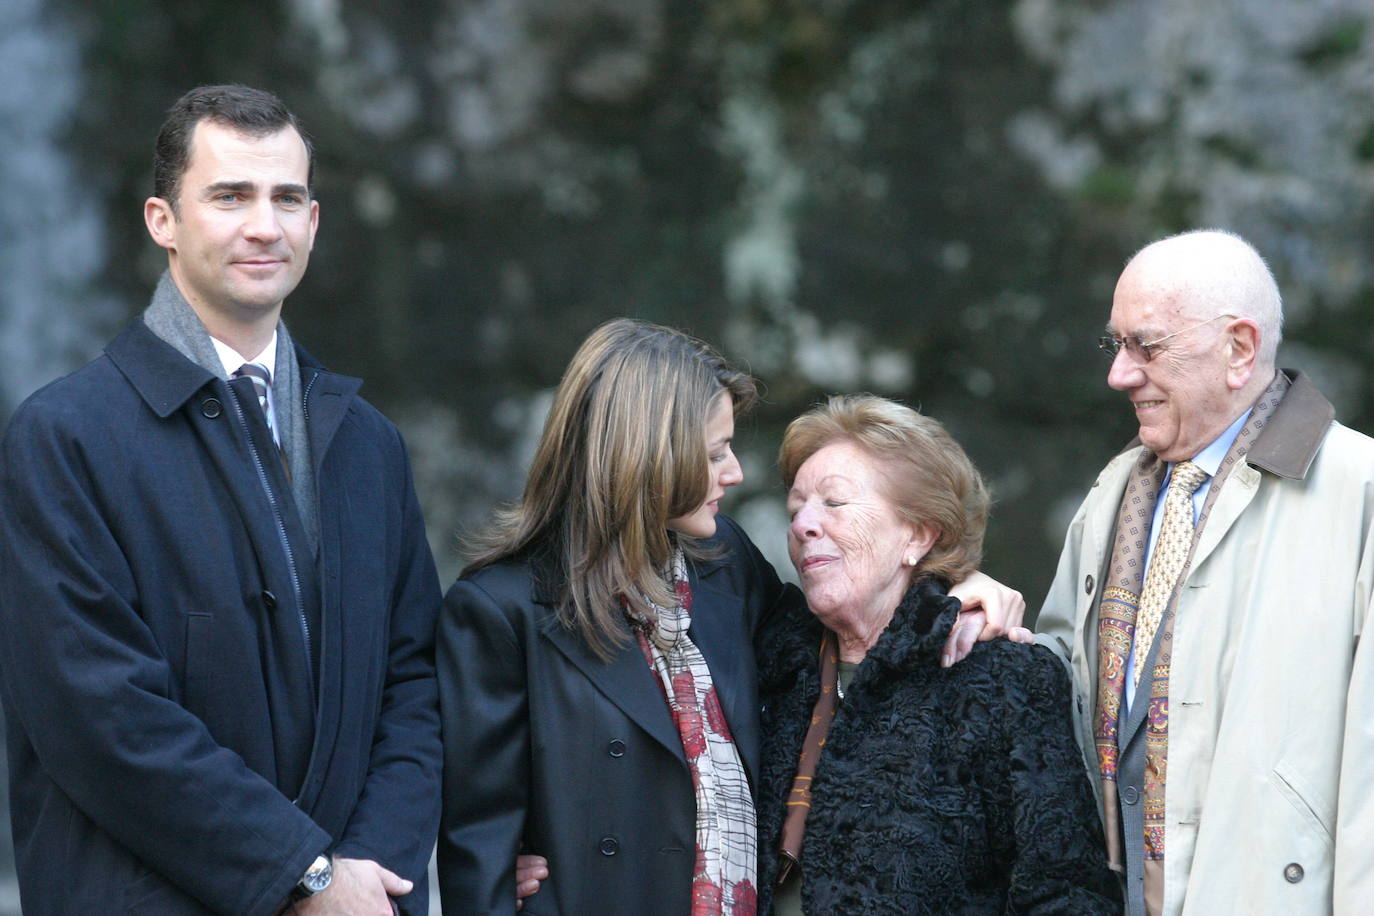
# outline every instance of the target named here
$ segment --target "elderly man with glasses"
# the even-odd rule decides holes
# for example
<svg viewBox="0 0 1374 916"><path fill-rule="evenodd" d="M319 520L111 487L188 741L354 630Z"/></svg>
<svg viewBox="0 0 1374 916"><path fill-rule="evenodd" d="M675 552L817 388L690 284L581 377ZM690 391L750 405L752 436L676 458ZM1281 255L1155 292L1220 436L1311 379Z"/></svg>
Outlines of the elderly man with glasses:
<svg viewBox="0 0 1374 916"><path fill-rule="evenodd" d="M1333 408L1304 375L1275 367L1283 313L1276 282L1255 249L1233 234L1203 230L1174 236L1146 247L1129 262L1116 287L1108 333L1099 343L1111 358L1107 384L1127 395L1139 424L1139 441L1106 465L1071 524L1054 583L1039 619L1040 639L1065 655L1073 672L1080 743L1101 795L1111 861L1125 876L1129 914L1295 914L1374 913L1374 646L1360 644L1370 625L1374 567L1374 441L1333 421Z"/></svg>

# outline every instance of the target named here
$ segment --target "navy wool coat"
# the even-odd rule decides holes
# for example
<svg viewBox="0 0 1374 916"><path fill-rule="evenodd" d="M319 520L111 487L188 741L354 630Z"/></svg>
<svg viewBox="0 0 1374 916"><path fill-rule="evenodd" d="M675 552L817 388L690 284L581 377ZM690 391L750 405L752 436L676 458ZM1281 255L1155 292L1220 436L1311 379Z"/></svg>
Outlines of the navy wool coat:
<svg viewBox="0 0 1374 916"><path fill-rule="evenodd" d="M355 393L361 382L325 371L298 350L318 490L321 538L318 562L297 547L288 558L281 531L300 524L265 495L261 472L279 494L288 487L279 462L255 463L252 446L268 437L261 416L241 413L247 398L187 359L136 320L92 364L36 393L15 414L0 452L0 677L7 721L14 835L23 909L26 914L271 914L319 852L374 859L418 884L401 905L406 913L428 911L424 873L438 819L439 745L432 635L440 595L401 439L396 429ZM314 679L296 593L319 592ZM300 764L294 779L280 772L283 759Z"/></svg>
<svg viewBox="0 0 1374 916"><path fill-rule="evenodd" d="M691 910L696 805L689 768L661 687L634 638L603 662L555 618L559 579L556 569L538 556L495 563L459 579L447 594L439 628L439 674L444 735L444 811L439 846L439 877L445 912L476 914L514 912L514 861L519 848L548 857L551 876L525 904L522 915L687 916ZM796 590L782 585L765 559L733 521L722 515L712 544L720 551L715 559L688 563L693 605L690 635L705 657L727 721L751 782L757 778L759 757L758 702L752 635L762 622L801 598Z"/></svg>

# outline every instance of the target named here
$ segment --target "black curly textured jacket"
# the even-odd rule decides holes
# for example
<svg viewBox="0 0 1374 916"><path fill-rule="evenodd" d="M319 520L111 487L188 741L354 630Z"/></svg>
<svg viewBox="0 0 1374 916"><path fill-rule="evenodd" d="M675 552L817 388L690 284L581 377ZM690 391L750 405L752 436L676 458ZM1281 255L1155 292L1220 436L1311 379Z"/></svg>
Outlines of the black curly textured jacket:
<svg viewBox="0 0 1374 916"><path fill-rule="evenodd" d="M960 605L936 582L921 579L907 593L886 630L859 667L835 717L813 782L812 801L802 853L804 907L808 914L951 913L1115 914L1121 911L1118 881L1107 869L1098 814L1071 729L1068 680L1062 664L1046 649L998 640L979 644L966 660L949 669L940 668L940 651ZM780 828L801 745L819 689L817 660L822 627L804 612L781 620L759 636L763 742L759 811L761 914L771 912Z"/></svg>

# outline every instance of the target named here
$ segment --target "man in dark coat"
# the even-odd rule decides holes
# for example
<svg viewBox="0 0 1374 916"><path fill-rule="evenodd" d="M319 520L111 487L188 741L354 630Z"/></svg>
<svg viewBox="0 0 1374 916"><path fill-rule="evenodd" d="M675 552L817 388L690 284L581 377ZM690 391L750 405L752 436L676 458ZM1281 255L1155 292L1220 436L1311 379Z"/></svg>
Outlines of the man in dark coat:
<svg viewBox="0 0 1374 916"><path fill-rule="evenodd" d="M0 454L0 679L8 724L13 826L22 902L25 913L277 914L428 912L425 870L438 822L440 759L432 638L440 592L398 430L355 394L361 382L326 371L292 343L278 313L305 270L319 215L310 191L311 151L290 112L268 93L232 86L195 89L173 107L158 139L154 196L144 204L147 227L170 261L149 308L92 363L36 393L15 413Z"/></svg>

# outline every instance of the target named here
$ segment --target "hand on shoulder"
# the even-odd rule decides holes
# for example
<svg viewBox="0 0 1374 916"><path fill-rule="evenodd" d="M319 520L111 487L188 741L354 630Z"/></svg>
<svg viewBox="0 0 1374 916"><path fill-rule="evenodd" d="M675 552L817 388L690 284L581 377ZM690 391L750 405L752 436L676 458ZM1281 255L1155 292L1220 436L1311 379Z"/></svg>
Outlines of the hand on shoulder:
<svg viewBox="0 0 1374 916"><path fill-rule="evenodd" d="M1034 641L1033 633L1020 625L1024 615L1025 601L1021 593L1004 585L979 571L975 572L951 588L949 594L961 600L963 607L951 631L942 655L942 667L949 667L967 657L976 642L1004 637L1016 643L1029 643Z"/></svg>

